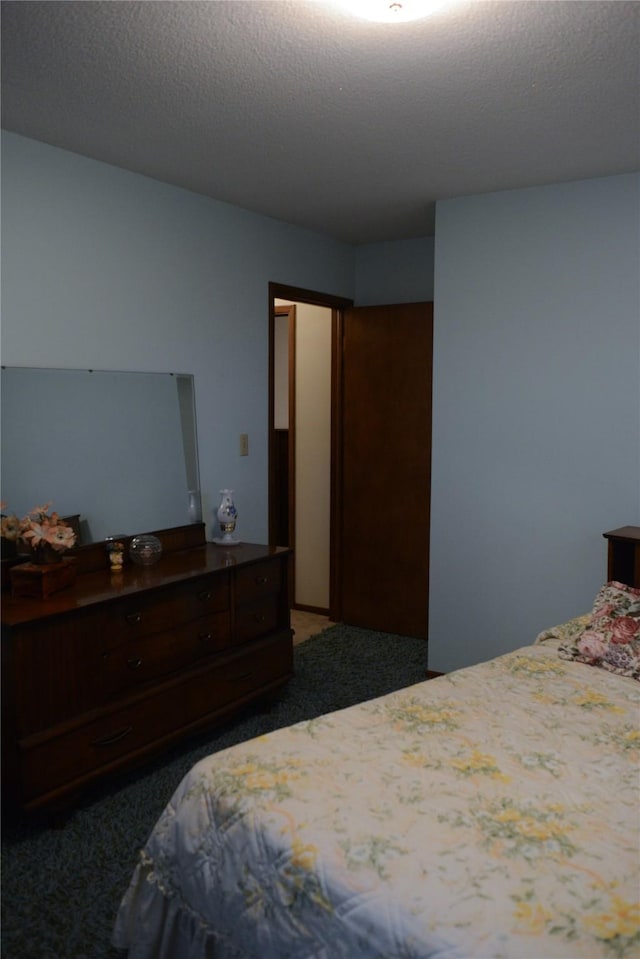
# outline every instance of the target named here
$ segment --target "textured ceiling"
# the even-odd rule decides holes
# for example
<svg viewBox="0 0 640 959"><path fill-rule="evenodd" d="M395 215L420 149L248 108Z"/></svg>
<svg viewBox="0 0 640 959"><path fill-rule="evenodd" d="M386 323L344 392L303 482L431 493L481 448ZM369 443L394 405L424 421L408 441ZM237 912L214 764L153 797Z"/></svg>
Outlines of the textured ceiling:
<svg viewBox="0 0 640 959"><path fill-rule="evenodd" d="M133 0L102 2L18 2L2 2L2 127L175 185L355 243L423 236L433 233L434 201L442 198L640 170L640 3L621 0L457 0L417 23L384 25L357 20L328 3L276 0Z"/></svg>

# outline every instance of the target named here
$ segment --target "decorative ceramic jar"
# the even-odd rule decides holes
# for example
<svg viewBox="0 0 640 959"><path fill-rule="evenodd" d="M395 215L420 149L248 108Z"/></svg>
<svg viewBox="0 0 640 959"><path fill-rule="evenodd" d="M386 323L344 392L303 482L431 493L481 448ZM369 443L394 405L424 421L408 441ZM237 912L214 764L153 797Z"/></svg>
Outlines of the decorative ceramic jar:
<svg viewBox="0 0 640 959"><path fill-rule="evenodd" d="M230 489L220 489L221 501L216 513L222 536L218 538L214 537L214 542L221 545L236 545L239 541L232 537L236 527L237 517L237 510L233 498L234 491Z"/></svg>
<svg viewBox="0 0 640 959"><path fill-rule="evenodd" d="M162 545L160 540L155 536L148 534L143 534L132 538L129 548L129 553L133 562L139 565L148 566L157 562L160 558L162 554Z"/></svg>

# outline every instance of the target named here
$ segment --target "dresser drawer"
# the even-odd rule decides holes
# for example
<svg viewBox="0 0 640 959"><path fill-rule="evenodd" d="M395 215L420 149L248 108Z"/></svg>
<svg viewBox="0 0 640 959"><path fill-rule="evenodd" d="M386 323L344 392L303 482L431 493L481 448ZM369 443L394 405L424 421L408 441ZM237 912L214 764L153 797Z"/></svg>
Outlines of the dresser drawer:
<svg viewBox="0 0 640 959"><path fill-rule="evenodd" d="M282 580L282 563L278 560L264 560L236 571L236 580L235 584L236 596L236 605L240 606L252 603L261 598L280 591Z"/></svg>
<svg viewBox="0 0 640 959"><path fill-rule="evenodd" d="M249 698L261 688L270 686L280 681L284 682L290 678L293 673L293 648L289 631L266 638L254 644L238 655L227 658L216 668L211 670L211 682L206 684L198 682L191 683L188 703L189 716L191 720L212 711Z"/></svg>
<svg viewBox="0 0 640 959"><path fill-rule="evenodd" d="M75 782L80 782L96 770L113 763L154 741L169 734L181 724L183 711L181 691L172 690L172 694L152 697L101 716L93 721L51 738L23 743L22 769L23 791L23 802L28 803L67 784L72 788Z"/></svg>
<svg viewBox="0 0 640 959"><path fill-rule="evenodd" d="M3 683L11 690L14 712L14 737L20 738L92 709L100 696L101 642L104 626L103 611L80 610L73 616L59 616L48 622L40 621L23 627L8 639L3 639Z"/></svg>
<svg viewBox="0 0 640 959"><path fill-rule="evenodd" d="M226 610L184 624L167 631L140 637L134 637L123 643L104 652L102 660L102 687L105 697L109 699L118 694L190 666L230 645L230 612Z"/></svg>
<svg viewBox="0 0 640 959"><path fill-rule="evenodd" d="M226 576L206 577L172 586L160 591L139 594L110 605L105 624L107 628L106 645L117 645L124 638L139 637L166 630L171 627L202 617L206 614L229 609L229 580Z"/></svg>
<svg viewBox="0 0 640 959"><path fill-rule="evenodd" d="M285 682L292 675L292 649L290 635L286 632L258 643L242 655L221 656L220 661L199 673L191 673L182 682L168 685L156 694L130 704L53 737L35 736L22 742L22 801L27 805L38 805L38 799L65 786L69 788L91 778L103 767L121 765L133 753L142 754L159 741L174 739L185 727L203 724L230 705L248 700L262 688Z"/></svg>
<svg viewBox="0 0 640 959"><path fill-rule="evenodd" d="M252 604L244 606L236 610L234 637L234 646L254 640L275 630L278 624L278 617L279 607L277 595L270 595Z"/></svg>

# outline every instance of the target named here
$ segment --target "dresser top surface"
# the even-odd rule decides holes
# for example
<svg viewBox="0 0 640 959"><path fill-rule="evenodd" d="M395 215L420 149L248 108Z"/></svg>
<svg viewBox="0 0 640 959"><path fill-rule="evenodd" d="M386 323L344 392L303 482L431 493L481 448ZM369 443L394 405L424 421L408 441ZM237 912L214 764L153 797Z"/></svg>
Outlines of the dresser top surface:
<svg viewBox="0 0 640 959"><path fill-rule="evenodd" d="M221 573L290 552L287 548L243 543L228 548L207 542L205 545L174 552L164 553L155 565L141 566L129 562L121 572L113 573L108 569L79 574L74 584L53 594L46 599L17 597L6 594L2 596L2 625L14 626L36 621L132 596L210 574Z"/></svg>

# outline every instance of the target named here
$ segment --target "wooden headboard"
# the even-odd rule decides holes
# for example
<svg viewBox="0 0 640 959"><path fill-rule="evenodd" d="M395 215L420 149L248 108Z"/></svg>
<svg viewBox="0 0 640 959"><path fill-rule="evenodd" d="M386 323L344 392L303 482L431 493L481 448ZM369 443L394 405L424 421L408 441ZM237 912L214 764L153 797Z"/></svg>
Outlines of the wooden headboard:
<svg viewBox="0 0 640 959"><path fill-rule="evenodd" d="M626 526L602 534L608 540L607 579L624 583L628 585L640 588L640 527L634 526Z"/></svg>

